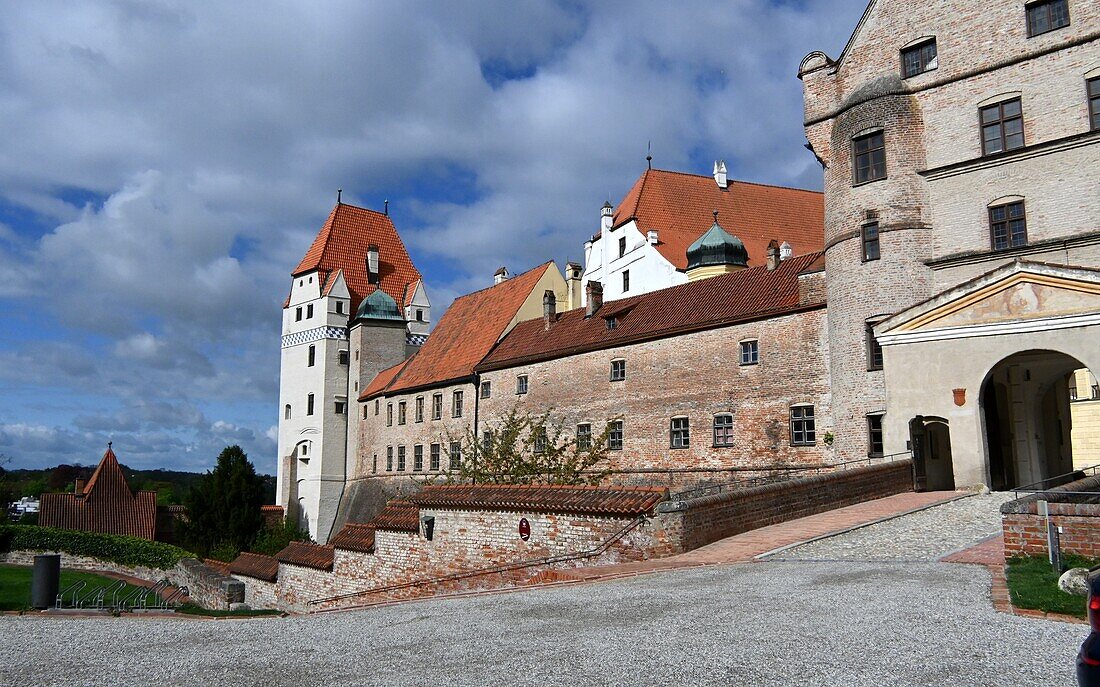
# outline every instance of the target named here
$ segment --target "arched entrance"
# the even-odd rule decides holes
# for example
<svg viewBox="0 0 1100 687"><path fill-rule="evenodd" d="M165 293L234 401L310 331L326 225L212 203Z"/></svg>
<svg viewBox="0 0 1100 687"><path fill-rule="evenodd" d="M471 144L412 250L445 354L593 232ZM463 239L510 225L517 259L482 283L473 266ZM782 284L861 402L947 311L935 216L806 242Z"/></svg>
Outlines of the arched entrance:
<svg viewBox="0 0 1100 687"><path fill-rule="evenodd" d="M915 488L919 490L938 491L955 489L949 423L945 418L917 416L910 421L910 442L914 462Z"/></svg>
<svg viewBox="0 0 1100 687"><path fill-rule="evenodd" d="M1037 483L1073 472L1073 454L1071 400L1071 386L1078 370L1084 368L1081 362L1071 356L1052 350L1032 350L1014 354L1002 360L990 370L982 386L980 404L984 425L989 486L994 490L1004 490Z"/></svg>

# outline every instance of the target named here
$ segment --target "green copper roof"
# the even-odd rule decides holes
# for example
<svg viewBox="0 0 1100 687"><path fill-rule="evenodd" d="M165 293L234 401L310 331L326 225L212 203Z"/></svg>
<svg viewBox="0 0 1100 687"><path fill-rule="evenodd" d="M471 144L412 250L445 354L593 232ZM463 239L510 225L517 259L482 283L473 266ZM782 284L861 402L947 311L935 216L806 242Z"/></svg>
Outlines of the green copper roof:
<svg viewBox="0 0 1100 687"><path fill-rule="evenodd" d="M686 252L688 262L687 269L711 265L724 265L747 266L748 257L747 250L741 240L727 232L718 224L716 216L714 223L710 229L689 246Z"/></svg>
<svg viewBox="0 0 1100 687"><path fill-rule="evenodd" d="M355 318L356 321L363 319L405 321L403 314L393 298L380 288L376 288L374 292L365 298L361 303Z"/></svg>

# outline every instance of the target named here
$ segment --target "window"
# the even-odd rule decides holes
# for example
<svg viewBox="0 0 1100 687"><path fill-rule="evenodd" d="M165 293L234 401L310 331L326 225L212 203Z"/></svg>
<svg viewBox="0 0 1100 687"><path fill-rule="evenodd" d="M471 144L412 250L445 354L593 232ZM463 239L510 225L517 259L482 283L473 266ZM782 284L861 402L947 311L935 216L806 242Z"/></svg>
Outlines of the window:
<svg viewBox="0 0 1100 687"><path fill-rule="evenodd" d="M1027 245L1027 237L1025 210L1023 201L1018 201L989 208L991 243L993 250L1000 250Z"/></svg>
<svg viewBox="0 0 1100 687"><path fill-rule="evenodd" d="M488 381L482 381L480 388L480 397L484 399L486 398L490 398L491 394L491 383Z"/></svg>
<svg viewBox="0 0 1100 687"><path fill-rule="evenodd" d="M980 118L983 156L1019 148L1024 145L1024 138L1022 122L1022 110L1020 97L980 108Z"/></svg>
<svg viewBox="0 0 1100 687"><path fill-rule="evenodd" d="M363 405L362 410L362 415L363 419L367 419L368 417L368 407L367 405Z"/></svg>
<svg viewBox="0 0 1100 687"><path fill-rule="evenodd" d="M576 449L586 451L592 449L592 431L591 424L587 423L577 424L576 433Z"/></svg>
<svg viewBox="0 0 1100 687"><path fill-rule="evenodd" d="M1087 90L1089 105L1090 127L1093 130L1100 130L1100 77L1087 80Z"/></svg>
<svg viewBox="0 0 1100 687"><path fill-rule="evenodd" d="M481 446L482 451L487 453L492 450L492 432L488 430L484 431L483 430Z"/></svg>
<svg viewBox="0 0 1100 687"><path fill-rule="evenodd" d="M461 417L463 408L463 393L460 389L453 392L452 401L452 417Z"/></svg>
<svg viewBox="0 0 1100 687"><path fill-rule="evenodd" d="M884 133L880 131L869 134L854 138L852 143L854 166L854 183L859 184L886 178Z"/></svg>
<svg viewBox="0 0 1100 687"><path fill-rule="evenodd" d="M336 301L335 306L336 304L336 313L339 314L343 314L343 302L341 301Z"/></svg>
<svg viewBox="0 0 1100 687"><path fill-rule="evenodd" d="M626 237L622 237L618 239L618 244L619 256L620 258L624 256L626 251Z"/></svg>
<svg viewBox="0 0 1100 687"><path fill-rule="evenodd" d="M374 415L377 416L379 415L380 404L380 400L376 399L374 406Z"/></svg>
<svg viewBox="0 0 1100 687"><path fill-rule="evenodd" d="M386 472L392 472L394 467L394 448L390 445L387 449L387 459Z"/></svg>
<svg viewBox="0 0 1100 687"><path fill-rule="evenodd" d="M350 358L348 350L340 350L338 353L338 363L341 365L349 365L349 360Z"/></svg>
<svg viewBox="0 0 1100 687"><path fill-rule="evenodd" d="M424 320L424 314L422 309L416 309L416 321L419 322L423 322Z"/></svg>
<svg viewBox="0 0 1100 687"><path fill-rule="evenodd" d="M307 394L307 416L312 416L314 413L314 394Z"/></svg>
<svg viewBox="0 0 1100 687"><path fill-rule="evenodd" d="M292 416L291 405L287 403L284 407L284 419L290 420Z"/></svg>
<svg viewBox="0 0 1100 687"><path fill-rule="evenodd" d="M613 316L605 318L606 329L609 331L617 329L617 318Z"/></svg>
<svg viewBox="0 0 1100 687"><path fill-rule="evenodd" d="M306 318L310 320L313 316L313 311L314 307L313 304L308 304L306 307Z"/></svg>
<svg viewBox="0 0 1100 687"><path fill-rule="evenodd" d="M423 445L414 445L414 452L413 471L423 471L424 464L423 461Z"/></svg>
<svg viewBox="0 0 1100 687"><path fill-rule="evenodd" d="M516 379L516 395L528 394L528 375L519 375Z"/></svg>
<svg viewBox="0 0 1100 687"><path fill-rule="evenodd" d="M902 78L908 78L936 68L937 64L937 51L936 40L932 39L901 50Z"/></svg>
<svg viewBox="0 0 1100 687"><path fill-rule="evenodd" d="M724 447L733 446L733 418L732 414L720 414L714 416L713 425L713 436L714 446L719 447Z"/></svg>
<svg viewBox="0 0 1100 687"><path fill-rule="evenodd" d="M401 472L405 471L406 467L406 450L405 446L399 446L397 449L397 471Z"/></svg>
<svg viewBox="0 0 1100 687"><path fill-rule="evenodd" d="M749 341L744 341L740 343L740 365L756 365L759 361L758 340L751 340Z"/></svg>
<svg viewBox="0 0 1100 687"><path fill-rule="evenodd" d="M308 348L308 355L307 366L311 367L315 365L316 349L314 345L310 345Z"/></svg>
<svg viewBox="0 0 1100 687"><path fill-rule="evenodd" d="M377 474L378 470L378 455L373 453L372 468L372 474Z"/></svg>
<svg viewBox="0 0 1100 687"><path fill-rule="evenodd" d="M536 454L542 454L546 452L548 443L546 431L543 427L539 427L535 431L533 452Z"/></svg>
<svg viewBox="0 0 1100 687"><path fill-rule="evenodd" d="M393 426L393 404L388 402L387 407L387 413L386 426Z"/></svg>
<svg viewBox="0 0 1100 687"><path fill-rule="evenodd" d="M429 451L430 458L429 469L432 471L440 471L440 444L434 443L430 445L430 453Z"/></svg>
<svg viewBox="0 0 1100 687"><path fill-rule="evenodd" d="M868 424L869 456L874 457L881 457L884 452L883 446L882 415L868 415L867 420Z"/></svg>
<svg viewBox="0 0 1100 687"><path fill-rule="evenodd" d="M302 319L303 311L302 307L296 307L295 321L301 321Z"/></svg>
<svg viewBox="0 0 1100 687"><path fill-rule="evenodd" d="M614 420L609 422L608 446L609 450L623 450L624 428L624 424L622 420Z"/></svg>
<svg viewBox="0 0 1100 687"><path fill-rule="evenodd" d="M449 467L451 471L460 469L461 459L461 443L456 441L450 443L449 459L450 463Z"/></svg>
<svg viewBox="0 0 1100 687"><path fill-rule="evenodd" d="M414 418L415 422L419 423L424 421L424 397L418 397L415 399L414 412Z"/></svg>
<svg viewBox="0 0 1100 687"><path fill-rule="evenodd" d="M878 341L873 331L874 323L867 322L865 326L865 331L867 350L867 367L868 371L883 370L883 355L882 348Z"/></svg>
<svg viewBox="0 0 1100 687"><path fill-rule="evenodd" d="M309 458L309 450L310 446L308 441L304 441L299 444L297 448L297 452L298 458L304 462L308 462Z"/></svg>
<svg viewBox="0 0 1100 687"><path fill-rule="evenodd" d="M622 273L622 289L624 293L628 291L630 287L630 278L629 270L624 270Z"/></svg>
<svg viewBox="0 0 1100 687"><path fill-rule="evenodd" d="M672 449L683 448L687 448L690 446L689 427L689 419L685 417L671 418L670 437L670 445Z"/></svg>
<svg viewBox="0 0 1100 687"><path fill-rule="evenodd" d="M626 374L626 361L621 359L619 360L612 360L610 366L610 381L621 381L625 380Z"/></svg>
<svg viewBox="0 0 1100 687"><path fill-rule="evenodd" d="M442 394L434 394L432 402L432 420L437 420L441 419L443 398Z"/></svg>
<svg viewBox="0 0 1100 687"><path fill-rule="evenodd" d="M791 407L790 412L791 445L796 446L807 446L816 444L816 434L814 414L814 407L811 405Z"/></svg>
<svg viewBox="0 0 1100 687"><path fill-rule="evenodd" d="M407 416L407 404L404 400L398 403L398 412L397 425L405 425Z"/></svg>
<svg viewBox="0 0 1100 687"><path fill-rule="evenodd" d="M1026 6L1028 35L1034 36L1067 26L1070 24L1067 0L1042 0Z"/></svg>
<svg viewBox="0 0 1100 687"><path fill-rule="evenodd" d="M334 406L335 414L339 415L343 415L345 411L346 401L335 401Z"/></svg>
<svg viewBox="0 0 1100 687"><path fill-rule="evenodd" d="M862 257L863 261L880 260L879 224L875 221L874 223L863 225L861 229L862 251Z"/></svg>

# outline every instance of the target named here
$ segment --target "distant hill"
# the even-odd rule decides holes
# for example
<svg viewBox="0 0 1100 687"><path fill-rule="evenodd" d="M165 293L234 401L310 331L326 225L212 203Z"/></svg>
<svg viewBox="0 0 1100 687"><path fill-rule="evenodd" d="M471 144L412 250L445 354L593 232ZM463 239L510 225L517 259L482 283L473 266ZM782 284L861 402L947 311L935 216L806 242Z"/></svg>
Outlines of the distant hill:
<svg viewBox="0 0 1100 687"><path fill-rule="evenodd" d="M23 496L39 497L42 493L51 492L73 491L76 479L89 479L96 467L63 464L52 468L38 469L17 469L0 471L0 504L6 504ZM153 470L137 470L120 465L132 490L156 490L158 505L181 504L187 493L204 473L199 473L159 469ZM276 477L263 474L265 488L265 503L275 503Z"/></svg>

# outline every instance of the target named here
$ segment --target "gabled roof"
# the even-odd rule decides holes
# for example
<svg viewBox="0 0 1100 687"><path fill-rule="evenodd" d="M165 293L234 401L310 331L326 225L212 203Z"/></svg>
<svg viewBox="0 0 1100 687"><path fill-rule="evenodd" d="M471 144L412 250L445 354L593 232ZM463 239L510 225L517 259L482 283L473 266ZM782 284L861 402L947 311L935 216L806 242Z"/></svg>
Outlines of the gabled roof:
<svg viewBox="0 0 1100 687"><path fill-rule="evenodd" d="M667 489L660 487L617 487L542 485L441 485L426 487L410 499L420 506L430 508L475 509L609 515L639 515L651 511L655 505L667 498Z"/></svg>
<svg viewBox="0 0 1100 687"><path fill-rule="evenodd" d="M799 274L817 270L822 253L812 253L784 260L772 271L765 266L754 267L606 303L591 317L585 318L585 309L579 308L559 314L548 331L542 318L518 324L477 367L478 371L497 369L643 341L686 332L706 329L823 306L824 302L802 303L799 294ZM609 329L607 320L615 317L615 328Z"/></svg>
<svg viewBox="0 0 1100 687"><path fill-rule="evenodd" d="M273 556L247 552L243 552L228 565L229 573L236 574L272 582L278 578L279 561Z"/></svg>
<svg viewBox="0 0 1100 687"><path fill-rule="evenodd" d="M294 541L289 543L287 547L278 552L275 557L280 563L287 563L322 570L332 570L334 562L334 548L330 545L320 545L307 542Z"/></svg>
<svg viewBox="0 0 1100 687"><path fill-rule="evenodd" d="M156 491L141 491L136 494L132 493L115 455L109 446L94 473L80 493L50 493L42 495L39 517L39 524L43 526L129 536L153 540L156 532Z"/></svg>
<svg viewBox="0 0 1100 687"><path fill-rule="evenodd" d="M824 196L819 192L731 180L726 189L721 189L712 177L649 168L639 178L615 210L612 226L617 227L634 218L643 236L652 229L658 232L657 251L678 269L686 269L688 247L713 225L715 209L719 212L718 220L727 231L741 240L749 252L749 266L765 264L767 244L772 239L789 242L795 256L822 250L824 245Z"/></svg>
<svg viewBox="0 0 1100 687"><path fill-rule="evenodd" d="M359 400L365 400L378 394L384 391L389 384L398 376L410 359L406 359L396 365L381 371L368 384L363 390L359 396Z"/></svg>
<svg viewBox="0 0 1100 687"><path fill-rule="evenodd" d="M382 392L393 393L461 380L473 374L474 368L498 341L538 282L549 269L553 269L553 262L548 262L522 274L490 287L457 298L443 315L423 347L399 370L389 369L378 375L395 374L394 380L385 386L376 378L367 387L372 393L360 395L360 401Z"/></svg>
<svg viewBox="0 0 1100 687"><path fill-rule="evenodd" d="M366 269L366 254L370 244L379 246L379 271L381 288L398 302L404 302L407 286L421 279L421 275L413 264L395 227L387 215L348 204L338 203L328 217L308 251L291 274L295 277L314 270L320 271L325 294L335 280L329 276L341 269L351 297L350 312L355 313L361 300L376 288L368 280Z"/></svg>

